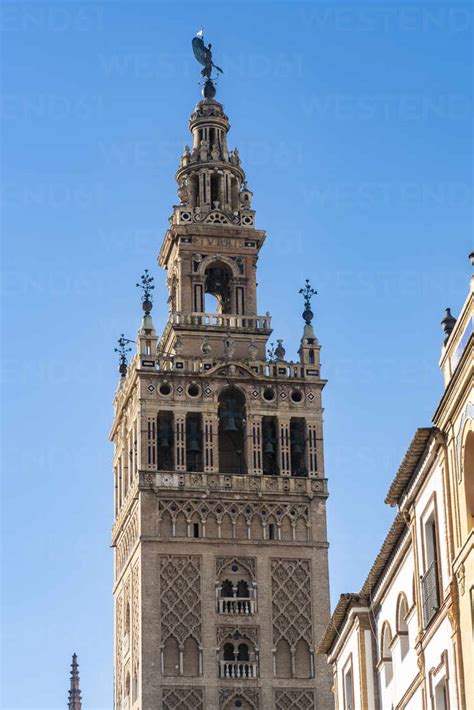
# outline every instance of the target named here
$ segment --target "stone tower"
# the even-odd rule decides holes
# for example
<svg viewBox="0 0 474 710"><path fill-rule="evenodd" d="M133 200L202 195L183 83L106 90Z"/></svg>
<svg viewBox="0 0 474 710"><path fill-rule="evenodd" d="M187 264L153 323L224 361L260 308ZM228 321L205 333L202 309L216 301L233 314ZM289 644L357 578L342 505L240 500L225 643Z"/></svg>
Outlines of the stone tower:
<svg viewBox="0 0 474 710"><path fill-rule="evenodd" d="M266 354L271 327L270 314L258 315L256 278L259 253L265 241L265 232L256 228L252 200L237 149L229 151L226 141L230 123L221 103L210 97L201 100L190 117L192 147L184 150L176 176L179 202L174 208L157 261L167 272L169 318L159 340L151 316L151 278L144 274L143 319L131 362L127 367L124 340L111 439L114 443L115 513L113 540L115 551L115 709L128 710L328 709L332 704L327 665L315 652L329 618L326 517L327 486L324 472L321 393L325 383L320 374L320 347L311 325L310 286L305 286L305 322L298 362L287 361L281 341L268 358Z"/></svg>

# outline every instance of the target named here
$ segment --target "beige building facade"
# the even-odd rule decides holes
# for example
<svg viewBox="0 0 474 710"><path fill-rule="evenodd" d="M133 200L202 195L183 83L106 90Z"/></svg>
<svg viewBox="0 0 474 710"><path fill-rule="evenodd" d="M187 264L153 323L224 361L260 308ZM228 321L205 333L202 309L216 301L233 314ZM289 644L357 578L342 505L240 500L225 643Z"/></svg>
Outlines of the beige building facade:
<svg viewBox="0 0 474 710"><path fill-rule="evenodd" d="M431 426L417 430L384 501L397 509L396 516L359 594L342 594L319 647L332 667L335 705L338 710L398 709L415 710L468 710L474 707L474 424L473 368L474 360L474 279L472 275L468 296L456 322L448 310L442 323L446 334L440 362L445 388Z"/></svg>
<svg viewBox="0 0 474 710"><path fill-rule="evenodd" d="M238 151L227 149L229 122L222 105L212 97L199 102L189 121L193 144L184 150L176 176L179 200L173 211L159 255L159 264L167 273L169 318L159 338L151 317L151 282L145 273L143 308L145 313L129 366L123 357L111 436L114 446L115 518L112 535L115 561L115 709L120 710L228 710L232 709L323 710L333 706L326 660L316 653L329 617L326 516L327 483L324 470L320 347L311 323L311 286L304 286L305 308L298 362L288 361L282 342L267 356L272 321L269 313L257 314L257 263L266 233L255 226L255 214Z"/></svg>

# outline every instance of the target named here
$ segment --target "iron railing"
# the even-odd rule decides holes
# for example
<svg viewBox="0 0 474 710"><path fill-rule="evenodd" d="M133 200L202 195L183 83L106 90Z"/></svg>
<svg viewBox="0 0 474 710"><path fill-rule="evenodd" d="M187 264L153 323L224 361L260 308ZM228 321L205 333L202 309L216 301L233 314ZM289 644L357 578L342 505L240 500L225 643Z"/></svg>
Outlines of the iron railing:
<svg viewBox="0 0 474 710"><path fill-rule="evenodd" d="M438 573L438 569L436 560L433 560L421 580L423 619L424 627L426 627L434 616L439 608L440 604Z"/></svg>

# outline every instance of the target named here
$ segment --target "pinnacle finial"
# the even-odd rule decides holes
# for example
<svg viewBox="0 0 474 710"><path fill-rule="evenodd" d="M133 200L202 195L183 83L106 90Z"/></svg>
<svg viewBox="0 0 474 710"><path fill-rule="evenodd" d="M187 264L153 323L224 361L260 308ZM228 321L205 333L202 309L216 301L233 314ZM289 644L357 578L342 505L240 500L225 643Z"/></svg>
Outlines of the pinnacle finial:
<svg viewBox="0 0 474 710"><path fill-rule="evenodd" d="M302 316L306 324L310 325L314 315L311 309L311 302L312 296L317 295L317 291L311 287L309 279L306 279L304 287L299 290L299 293L303 295L304 301L304 311Z"/></svg>
<svg viewBox="0 0 474 710"><path fill-rule="evenodd" d="M127 373L127 353L131 351L131 347L125 347L129 344L133 342L132 340L125 338L123 332L117 341L119 347L114 348L114 351L119 354L119 370L121 377L125 377Z"/></svg>
<svg viewBox="0 0 474 710"><path fill-rule="evenodd" d="M154 277L149 275L148 269L145 269L140 279L140 283L135 284L137 287L142 289L143 293L142 298L142 307L146 316L151 312L153 306L152 297L152 292L155 288L154 283Z"/></svg>
<svg viewBox="0 0 474 710"><path fill-rule="evenodd" d="M68 697L68 710L82 710L81 694L80 687L79 669L76 652L72 657L70 680L70 687Z"/></svg>

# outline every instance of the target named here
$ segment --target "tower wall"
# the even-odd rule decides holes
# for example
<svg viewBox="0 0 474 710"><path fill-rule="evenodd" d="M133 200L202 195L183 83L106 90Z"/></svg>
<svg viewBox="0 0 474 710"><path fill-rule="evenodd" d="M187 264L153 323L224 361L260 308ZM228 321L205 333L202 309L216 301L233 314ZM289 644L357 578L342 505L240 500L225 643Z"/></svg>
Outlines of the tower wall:
<svg viewBox="0 0 474 710"><path fill-rule="evenodd" d="M329 669L315 652L329 617L326 517L327 483L324 472L321 392L325 383L320 374L319 344L308 320L301 343L299 362L287 361L281 342L272 358L265 354L271 327L270 314L258 315L256 268L265 233L254 226L254 212L237 151L228 152L226 137L228 121L219 102L204 99L190 118L194 149L185 149L177 175L180 202L174 209L158 261L168 271L169 319L158 343L148 310L137 338L137 351L121 380L115 399L115 418L111 434L114 444L115 520L112 533L115 557L115 707L120 710L265 708L306 710L331 707ZM205 293L216 298L216 313L205 312Z"/></svg>

